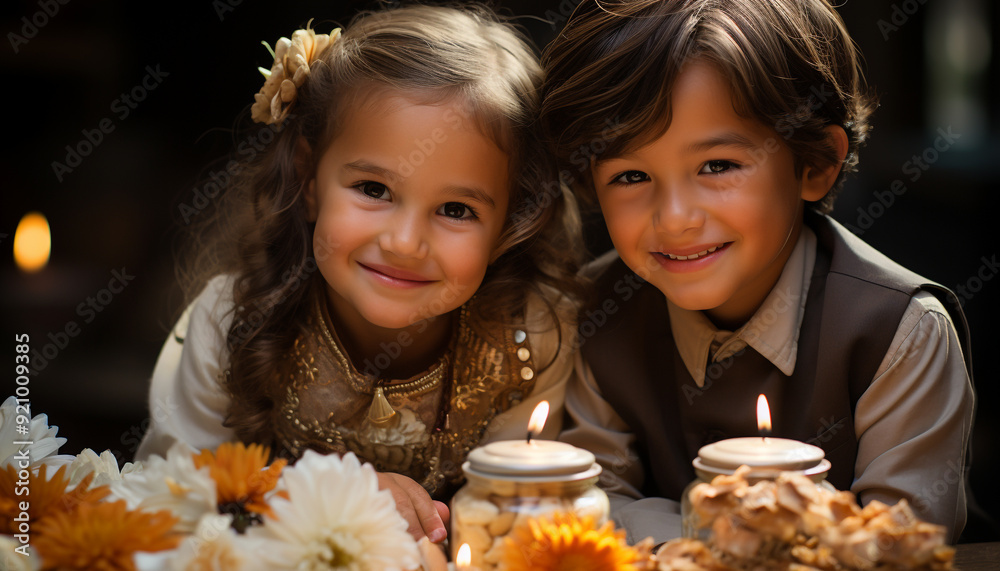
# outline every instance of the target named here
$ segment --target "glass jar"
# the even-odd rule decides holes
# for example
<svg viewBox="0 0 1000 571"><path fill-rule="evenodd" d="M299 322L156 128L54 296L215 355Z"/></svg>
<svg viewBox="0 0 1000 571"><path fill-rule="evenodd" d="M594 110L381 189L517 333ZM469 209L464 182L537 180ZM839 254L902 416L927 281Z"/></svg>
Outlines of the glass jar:
<svg viewBox="0 0 1000 571"><path fill-rule="evenodd" d="M681 497L682 537L707 541L711 531L712 521L704 521L693 511L689 494L697 484L710 483L716 476L731 475L743 464L751 468L746 478L751 485L762 480L775 480L781 472L796 472L806 476L818 485L834 489L825 479L832 465L821 448L798 441L779 438L756 438L749 437L727 439L702 447L692 463L696 474L696 479L685 488Z"/></svg>
<svg viewBox="0 0 1000 571"><path fill-rule="evenodd" d="M590 516L599 525L609 520L610 506L608 497L597 485L601 467L595 463L593 454L567 444L550 441L543 441L530 443L507 441L488 444L472 451L463 467L468 482L453 497L451 507L451 532L450 545L453 560L462 544L468 544L471 551L471 568L488 571L496 568L503 539L516 525L527 519L557 512L573 512L581 517Z"/></svg>

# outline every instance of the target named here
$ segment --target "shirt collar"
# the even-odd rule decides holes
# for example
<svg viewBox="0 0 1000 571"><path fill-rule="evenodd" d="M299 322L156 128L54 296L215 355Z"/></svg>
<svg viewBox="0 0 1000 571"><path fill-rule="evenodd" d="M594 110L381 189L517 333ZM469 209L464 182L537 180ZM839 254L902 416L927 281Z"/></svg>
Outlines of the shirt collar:
<svg viewBox="0 0 1000 571"><path fill-rule="evenodd" d="M777 282L756 312L746 323L734 332L717 329L702 311L682 309L667 300L668 309L673 336L681 357L688 371L699 387L704 386L710 358L713 364L722 362L750 346L786 375L790 376L795 368L799 335L816 255L816 238L812 230L804 225L798 240Z"/></svg>

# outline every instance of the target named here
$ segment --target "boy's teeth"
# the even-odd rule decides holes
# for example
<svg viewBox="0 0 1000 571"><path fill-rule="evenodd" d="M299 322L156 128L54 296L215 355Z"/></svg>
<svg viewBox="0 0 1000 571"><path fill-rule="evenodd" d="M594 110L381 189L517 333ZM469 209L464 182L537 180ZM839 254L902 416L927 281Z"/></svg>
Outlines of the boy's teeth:
<svg viewBox="0 0 1000 571"><path fill-rule="evenodd" d="M713 252L717 250L720 246L716 246L705 250L691 255L683 256L675 255L667 253L666 255L671 259L680 261L697 259L698 258Z"/></svg>

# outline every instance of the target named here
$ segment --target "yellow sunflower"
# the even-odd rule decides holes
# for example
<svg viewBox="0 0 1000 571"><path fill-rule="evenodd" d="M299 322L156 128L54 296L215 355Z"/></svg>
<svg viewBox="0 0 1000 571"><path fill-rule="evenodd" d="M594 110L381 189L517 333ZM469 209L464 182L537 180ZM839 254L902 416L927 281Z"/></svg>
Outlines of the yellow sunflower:
<svg viewBox="0 0 1000 571"><path fill-rule="evenodd" d="M0 471L0 533L9 534L18 533L19 522L14 519L21 513L20 506L21 502L27 502L29 523L58 512L69 512L82 504L99 502L109 494L109 486L100 486L88 491L93 475L89 474L70 492L66 492L69 479L66 475L67 466L61 466L51 478L46 477L49 466L42 464L36 473L29 471L27 480L23 480L19 477L17 467L7 466L5 470ZM23 495L25 490L30 490L30 496Z"/></svg>
<svg viewBox="0 0 1000 571"><path fill-rule="evenodd" d="M80 504L75 511L55 513L44 518L31 530L36 534L31 543L43 559L43 569L58 569L62 571L135 571L134 556L136 552L154 552L176 548L182 537L171 531L178 519L168 511L150 512L128 511L125 500L114 501L91 504Z"/></svg>
<svg viewBox="0 0 1000 571"><path fill-rule="evenodd" d="M258 522L260 515L274 516L264 496L274 489L283 469L288 462L283 459L277 460L265 469L270 452L269 448L256 444L246 446L242 443L222 443L213 454L210 450L203 450L194 456L194 464L197 469L208 465L210 476L216 482L217 500L220 512L234 514L234 527L242 532L249 523Z"/></svg>
<svg viewBox="0 0 1000 571"><path fill-rule="evenodd" d="M499 568L508 571L636 571L647 568L650 548L647 542L633 548L626 543L624 530L615 531L611 521L597 529L591 516L581 518L571 512L557 512L548 517L532 518L515 527L505 539L501 550Z"/></svg>

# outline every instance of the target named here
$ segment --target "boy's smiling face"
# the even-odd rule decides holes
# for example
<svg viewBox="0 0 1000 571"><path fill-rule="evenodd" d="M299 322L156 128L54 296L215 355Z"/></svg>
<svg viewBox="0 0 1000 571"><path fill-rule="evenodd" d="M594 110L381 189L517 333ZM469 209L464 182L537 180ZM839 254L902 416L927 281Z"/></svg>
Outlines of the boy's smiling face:
<svg viewBox="0 0 1000 571"><path fill-rule="evenodd" d="M695 59L686 64L674 82L671 98L672 123L662 136L643 147L619 157L603 158L591 167L597 194L613 243L626 264L682 308L704 311L719 327L734 328L746 322L758 308L777 281L801 231L804 200L818 200L831 188L827 170L806 166L796 175L793 154L773 128L735 112L728 82L713 64Z"/></svg>

